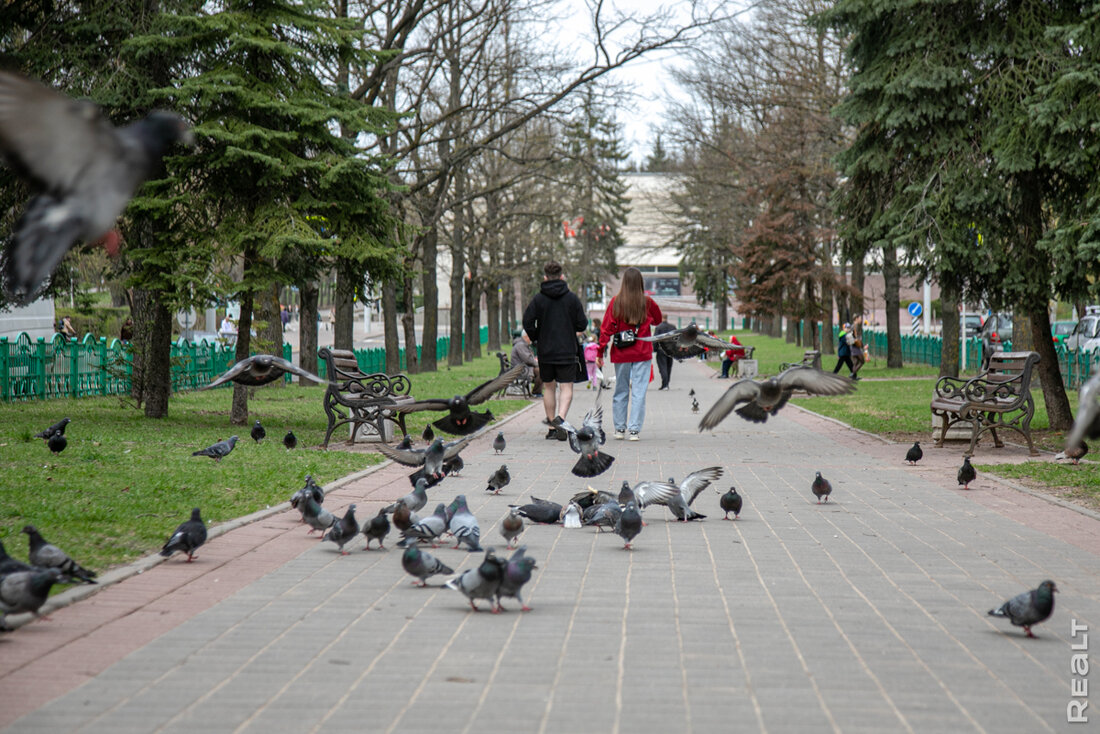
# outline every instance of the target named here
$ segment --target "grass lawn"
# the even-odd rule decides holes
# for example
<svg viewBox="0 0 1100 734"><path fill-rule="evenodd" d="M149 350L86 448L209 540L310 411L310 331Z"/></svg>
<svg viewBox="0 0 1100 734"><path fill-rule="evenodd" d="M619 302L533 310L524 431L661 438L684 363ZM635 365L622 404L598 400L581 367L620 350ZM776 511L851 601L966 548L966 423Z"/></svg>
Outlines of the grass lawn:
<svg viewBox="0 0 1100 734"><path fill-rule="evenodd" d="M0 452L7 474L0 500L0 537L11 555L25 560L28 540L20 531L24 524L35 524L47 539L63 548L82 565L100 571L158 550L177 525L188 517L191 507L200 507L207 525L223 522L287 500L310 473L321 485L382 461L380 454L318 449L328 423L322 407L323 387L258 388L249 402L250 420L260 419L269 436L261 445L249 439L250 426L229 425L230 389L173 395L167 419L147 420L135 408L111 397L0 404ZM413 396L438 397L463 393L499 372L497 358L486 357L455 368L441 368L439 372L411 376ZM42 440L30 437L65 416L73 419L66 431L69 447L57 457L51 454ZM234 452L219 463L190 453L235 433L241 438ZM500 418L529 404L529 400L492 400L486 405ZM406 422L416 441L426 423L441 416L437 411L411 414ZM280 442L288 427L299 437L299 449L287 452ZM334 434L331 447L337 450L348 437L347 428Z"/></svg>

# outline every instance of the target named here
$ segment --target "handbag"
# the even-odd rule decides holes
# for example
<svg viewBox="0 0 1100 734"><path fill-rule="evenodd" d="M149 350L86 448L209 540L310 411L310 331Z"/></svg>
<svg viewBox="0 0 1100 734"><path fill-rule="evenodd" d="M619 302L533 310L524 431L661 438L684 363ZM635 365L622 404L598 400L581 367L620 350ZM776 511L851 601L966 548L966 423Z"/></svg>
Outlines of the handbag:
<svg viewBox="0 0 1100 734"><path fill-rule="evenodd" d="M634 344L637 340L637 331L639 327L632 328L623 330L618 332L613 335L612 340L613 346L618 349L624 349Z"/></svg>

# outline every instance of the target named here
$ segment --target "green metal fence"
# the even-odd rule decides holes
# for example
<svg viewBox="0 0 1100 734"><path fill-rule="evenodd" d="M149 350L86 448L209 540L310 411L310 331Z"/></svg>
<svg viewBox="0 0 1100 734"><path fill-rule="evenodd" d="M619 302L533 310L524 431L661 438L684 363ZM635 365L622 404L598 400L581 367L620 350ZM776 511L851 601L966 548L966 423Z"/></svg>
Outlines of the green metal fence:
<svg viewBox="0 0 1100 734"><path fill-rule="evenodd" d="M367 374L386 372L385 348L372 348L370 349L358 349L354 351L360 371ZM436 358L438 363L445 360L449 352L450 336L441 336L436 339ZM398 358L398 366L401 371L407 369L407 357L405 347L400 347ZM479 343L483 345L488 343L488 326L481 326L479 332ZM323 358L318 357L318 375L327 375L327 366ZM417 345L417 355L418 361L422 354L422 345ZM462 347L464 348L465 335L463 335Z"/></svg>

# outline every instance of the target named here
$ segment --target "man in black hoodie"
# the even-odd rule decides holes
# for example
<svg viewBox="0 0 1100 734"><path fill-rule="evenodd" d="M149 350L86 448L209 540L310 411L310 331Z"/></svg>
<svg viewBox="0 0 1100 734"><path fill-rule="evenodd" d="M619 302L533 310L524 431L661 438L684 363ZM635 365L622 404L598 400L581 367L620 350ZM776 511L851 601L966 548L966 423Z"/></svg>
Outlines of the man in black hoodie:
<svg viewBox="0 0 1100 734"><path fill-rule="evenodd" d="M540 376L543 382L543 399L547 420L551 425L547 438L564 439L565 431L556 427L564 420L571 403L574 383L577 378L577 356L580 345L576 337L586 329L588 320L580 300L568 287L562 276L562 265L552 261L544 265L544 279L540 288L524 312L523 323L524 330L537 345ZM561 391L560 404L556 399L556 387Z"/></svg>

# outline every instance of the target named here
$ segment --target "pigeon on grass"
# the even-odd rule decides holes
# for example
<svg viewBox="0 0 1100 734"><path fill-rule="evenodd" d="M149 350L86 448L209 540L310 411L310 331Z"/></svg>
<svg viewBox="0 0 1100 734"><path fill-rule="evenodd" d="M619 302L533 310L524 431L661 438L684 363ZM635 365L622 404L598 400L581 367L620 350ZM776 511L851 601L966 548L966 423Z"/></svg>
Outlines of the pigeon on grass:
<svg viewBox="0 0 1100 734"><path fill-rule="evenodd" d="M205 543L207 536L207 529L201 517L199 508L192 508L190 519L180 524L172 536L168 539L160 552L160 556L169 557L176 552L183 552L188 554L187 562L191 563L195 555L195 551Z"/></svg>
<svg viewBox="0 0 1100 734"><path fill-rule="evenodd" d="M1065 449L1054 456L1054 460L1070 459L1075 467L1079 464L1079 460L1088 454L1088 447L1086 443L1082 441L1073 447L1067 445Z"/></svg>
<svg viewBox="0 0 1100 734"><path fill-rule="evenodd" d="M226 440L219 441L206 448L193 452L191 456L204 456L209 457L218 462L232 452L238 440L238 436L234 435Z"/></svg>
<svg viewBox="0 0 1100 734"><path fill-rule="evenodd" d="M1007 618L1013 625L1022 627L1026 633L1027 637L1036 638L1031 631L1031 627L1048 619L1052 614L1054 607L1054 593L1058 591L1054 582L1050 580L1045 580L1035 589L1024 592L1006 601L999 607L987 611L990 616Z"/></svg>
<svg viewBox="0 0 1100 734"><path fill-rule="evenodd" d="M47 440L55 435L63 435L67 426L72 420L67 417L32 436L35 438L39 438Z"/></svg>
<svg viewBox="0 0 1100 734"><path fill-rule="evenodd" d="M56 568L61 571L65 580L77 580L96 585L96 572L84 568L78 564L64 551L46 540L33 525L27 525L23 527L22 532L28 535L29 545L29 561L35 566L43 568Z"/></svg>
<svg viewBox="0 0 1100 734"><path fill-rule="evenodd" d="M258 443L262 441L266 436L266 431L262 425L260 420L257 419L254 424L251 430L250 435L253 440Z"/></svg>
<svg viewBox="0 0 1100 734"><path fill-rule="evenodd" d="M67 446L67 439L63 433L56 433L47 438L47 446L54 455L57 455L64 451Z"/></svg>
<svg viewBox="0 0 1100 734"><path fill-rule="evenodd" d="M32 566L10 556L7 552L2 542L0 542L0 578L15 572L32 570Z"/></svg>
<svg viewBox="0 0 1100 734"><path fill-rule="evenodd" d="M292 430L288 430L283 439L283 444L287 451L296 449L298 444L298 440Z"/></svg>

